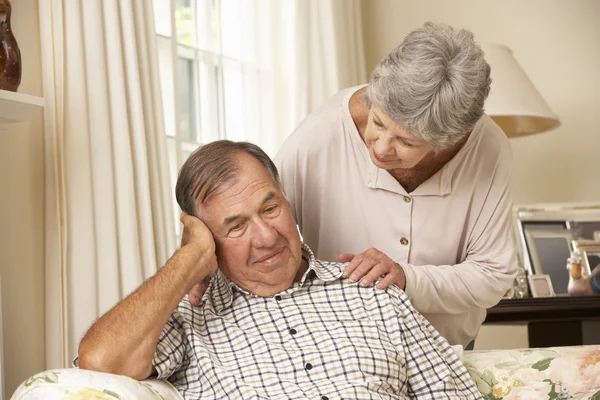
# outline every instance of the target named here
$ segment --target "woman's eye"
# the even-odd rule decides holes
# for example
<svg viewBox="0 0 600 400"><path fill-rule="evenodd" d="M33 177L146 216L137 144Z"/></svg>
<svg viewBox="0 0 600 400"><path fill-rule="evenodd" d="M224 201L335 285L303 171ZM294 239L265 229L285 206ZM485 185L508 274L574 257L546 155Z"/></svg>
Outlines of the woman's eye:
<svg viewBox="0 0 600 400"><path fill-rule="evenodd" d="M403 138L399 137L398 138L398 139L402 144L403 145L406 147L413 147L415 146L405 141Z"/></svg>

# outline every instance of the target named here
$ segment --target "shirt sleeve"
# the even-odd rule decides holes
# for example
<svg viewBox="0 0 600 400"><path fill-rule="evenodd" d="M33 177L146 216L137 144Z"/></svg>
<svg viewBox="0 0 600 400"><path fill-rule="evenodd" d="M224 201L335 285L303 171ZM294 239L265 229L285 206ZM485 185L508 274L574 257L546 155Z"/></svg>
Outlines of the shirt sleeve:
<svg viewBox="0 0 600 400"><path fill-rule="evenodd" d="M183 328L179 320L179 312L175 310L165 325L162 331L158 341L155 353L152 360L152 364L157 373L156 379L167 379L178 371L184 368L185 346L184 340L185 337Z"/></svg>
<svg viewBox="0 0 600 400"><path fill-rule="evenodd" d="M455 265L414 265L406 263L400 263L406 275L406 293L416 309L423 313L442 313L457 314L466 312L473 308L489 308L495 305L512 285L517 272L517 263L512 218L512 163L504 162L497 166L489 187L480 189L487 191L486 200L480 212L466 218L476 218L477 222L470 237L465 261Z"/></svg>
<svg viewBox="0 0 600 400"><path fill-rule="evenodd" d="M388 290L399 319L401 343L405 357L408 391L410 399L439 399L443 398L462 399L481 399L482 396L464 365L449 344L421 314L415 310L405 293L393 285Z"/></svg>

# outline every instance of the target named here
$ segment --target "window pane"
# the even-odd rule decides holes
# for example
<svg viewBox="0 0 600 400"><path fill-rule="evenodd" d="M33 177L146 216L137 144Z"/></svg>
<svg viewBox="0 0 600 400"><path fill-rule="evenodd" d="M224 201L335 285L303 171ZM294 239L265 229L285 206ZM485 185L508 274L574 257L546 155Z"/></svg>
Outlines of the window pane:
<svg viewBox="0 0 600 400"><path fill-rule="evenodd" d="M173 200L173 215L176 235L179 237L181 234L181 225L179 219L180 210L176 200L175 193L175 187L177 180L178 173L178 169L176 151L176 143L175 138L167 138L167 149L169 165L169 169L171 185L170 192Z"/></svg>
<svg viewBox="0 0 600 400"><path fill-rule="evenodd" d="M174 100L175 96L174 85L173 62L171 46L171 39L169 38L158 36L157 39L157 43L159 67L159 71L161 86L163 106L166 134L169 136L175 136L176 132L175 121L175 113Z"/></svg>
<svg viewBox="0 0 600 400"><path fill-rule="evenodd" d="M225 138L235 141L245 140L246 135L244 119L245 113L243 97L244 90L241 65L239 63L223 60L223 67L224 104L225 134Z"/></svg>
<svg viewBox="0 0 600 400"><path fill-rule="evenodd" d="M200 147L201 146L197 143L193 143L183 142L181 145L181 167L183 164L196 149Z"/></svg>
<svg viewBox="0 0 600 400"><path fill-rule="evenodd" d="M181 140L188 141L197 141L196 127L195 96L194 61L186 58L178 58L179 70L179 77L178 75L179 89L180 128Z"/></svg>
<svg viewBox="0 0 600 400"><path fill-rule="evenodd" d="M201 143L207 143L219 139L219 102L218 89L219 69L217 65L218 59L213 56L206 55L200 58L199 64L200 118L201 133L199 138Z"/></svg>
<svg viewBox="0 0 600 400"><path fill-rule="evenodd" d="M242 60L249 63L256 63L257 55L256 42L257 30L256 21L257 5L255 0L221 0L221 28L222 52L224 56L238 60Z"/></svg>
<svg viewBox="0 0 600 400"><path fill-rule="evenodd" d="M262 96L262 91L259 90L259 77L257 69L248 65L244 65L242 70L243 72L243 83L244 87L243 96L243 101L245 109L245 122L244 124L246 131L244 140L252 142L256 144L261 144L261 138L260 134L263 130L261 123L261 114L260 112Z"/></svg>
<svg viewBox="0 0 600 400"><path fill-rule="evenodd" d="M197 48L215 53L220 53L219 38L219 10L216 0L197 0L196 7L196 14L197 40Z"/></svg>
<svg viewBox="0 0 600 400"><path fill-rule="evenodd" d="M222 0L221 5L221 29L223 52L224 55L230 57L240 59L242 55L242 20L241 9L242 5L240 0Z"/></svg>
<svg viewBox="0 0 600 400"><path fill-rule="evenodd" d="M153 4L155 24L155 30L158 35L162 35L167 37L171 37L171 17L170 0L153 0Z"/></svg>
<svg viewBox="0 0 600 400"><path fill-rule="evenodd" d="M178 43L188 46L193 46L194 31L193 12L191 0L175 0L175 17L177 33L177 39Z"/></svg>

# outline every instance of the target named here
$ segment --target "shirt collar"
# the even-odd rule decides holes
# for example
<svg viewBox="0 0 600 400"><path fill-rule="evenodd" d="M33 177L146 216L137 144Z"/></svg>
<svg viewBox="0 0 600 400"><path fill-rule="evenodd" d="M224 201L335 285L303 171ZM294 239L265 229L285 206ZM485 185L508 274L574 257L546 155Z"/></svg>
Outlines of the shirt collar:
<svg viewBox="0 0 600 400"><path fill-rule="evenodd" d="M244 296L255 297L259 297L241 288L226 277L220 269L218 269L212 278L206 291L202 298L202 305L206 302L211 302L218 314L232 305L234 297L234 291L239 293ZM306 244L302 244L302 258L308 262L308 266L307 270L302 277L299 283L295 283L294 285L283 292L292 292L302 287L313 279L315 275L319 279L326 282L333 281L340 278L345 264L341 263L336 263L324 262L316 259L311 249Z"/></svg>

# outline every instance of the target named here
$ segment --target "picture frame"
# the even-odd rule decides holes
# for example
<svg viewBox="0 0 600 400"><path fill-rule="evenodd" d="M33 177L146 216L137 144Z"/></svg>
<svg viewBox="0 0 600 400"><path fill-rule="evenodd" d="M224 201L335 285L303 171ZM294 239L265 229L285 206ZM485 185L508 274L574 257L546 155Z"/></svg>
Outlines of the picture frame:
<svg viewBox="0 0 600 400"><path fill-rule="evenodd" d="M531 261L532 269L530 275L548 275L551 281L553 289L556 295L568 294L569 273L566 267L566 263L571 254L573 237L571 231L566 229L525 229L526 244Z"/></svg>
<svg viewBox="0 0 600 400"><path fill-rule="evenodd" d="M510 290L505 294L504 298L518 298L529 297L529 291L527 275L535 275L534 256L530 253L526 233L530 231L565 230L571 232L573 239L600 240L600 203L545 203L514 205L513 210L513 229L518 258L518 274ZM566 257L563 263L556 265L562 277L568 278L568 272L566 268ZM563 269L566 275L562 275Z"/></svg>
<svg viewBox="0 0 600 400"><path fill-rule="evenodd" d="M536 275L529 275L528 278L529 286L531 291L532 297L536 298L545 297L555 297L556 295L554 291L550 275L544 274L538 274Z"/></svg>
<svg viewBox="0 0 600 400"><path fill-rule="evenodd" d="M582 271L583 275L588 277L591 276L591 272L600 264L600 241L594 240L573 240L572 243L574 250L578 250L581 256L582 267Z"/></svg>

